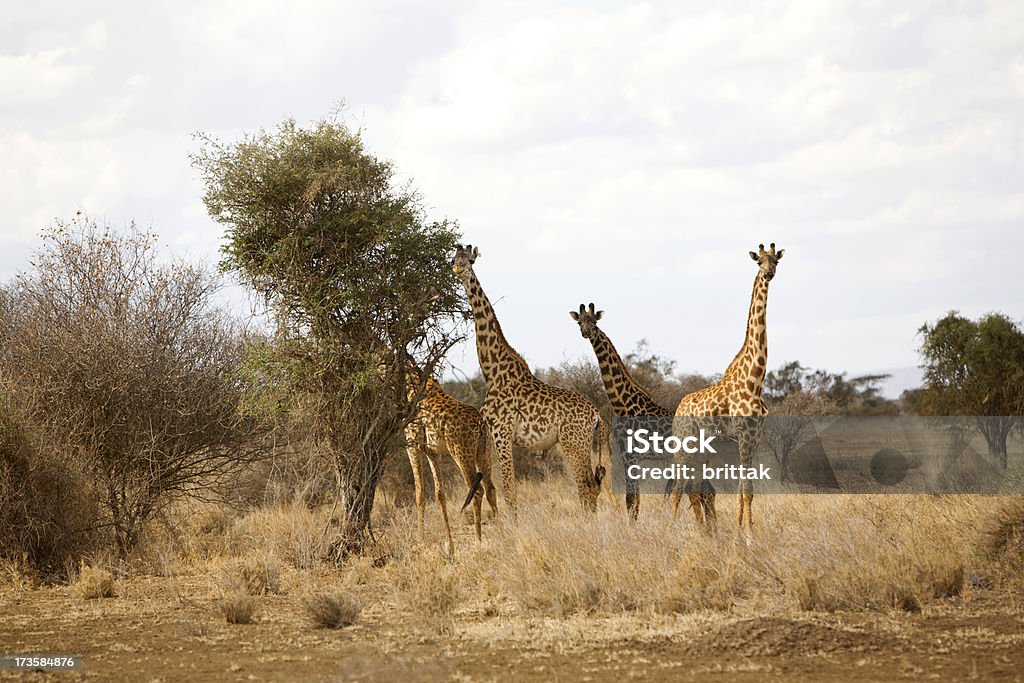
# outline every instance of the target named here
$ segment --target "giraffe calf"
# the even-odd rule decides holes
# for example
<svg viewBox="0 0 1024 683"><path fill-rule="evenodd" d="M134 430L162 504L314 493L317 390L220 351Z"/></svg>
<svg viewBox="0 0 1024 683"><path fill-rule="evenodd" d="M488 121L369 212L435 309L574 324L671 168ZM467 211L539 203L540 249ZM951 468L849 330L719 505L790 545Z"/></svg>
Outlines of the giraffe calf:
<svg viewBox="0 0 1024 683"><path fill-rule="evenodd" d="M424 455L429 462L435 487L435 496L444 522L446 534L446 552L451 556L455 551L448 517L439 459L446 455L452 457L459 469L468 490L463 510L472 502L476 535L479 541L481 534L482 498L486 496L493 515L497 512L495 487L491 478L493 455L493 442L485 422L478 409L447 395L436 380L428 378L424 393L418 404L416 417L406 428L407 451L414 477L416 502L421 533L424 527L425 508L422 467ZM407 372L409 399L414 400L419 388L412 379L415 375Z"/></svg>

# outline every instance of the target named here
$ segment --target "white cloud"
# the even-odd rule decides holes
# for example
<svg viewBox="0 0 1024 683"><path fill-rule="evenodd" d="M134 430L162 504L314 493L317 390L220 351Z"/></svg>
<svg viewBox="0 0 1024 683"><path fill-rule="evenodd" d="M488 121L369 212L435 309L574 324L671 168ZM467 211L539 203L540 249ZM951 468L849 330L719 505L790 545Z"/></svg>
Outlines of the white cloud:
<svg viewBox="0 0 1024 683"><path fill-rule="evenodd" d="M50 100L65 92L81 78L88 70L86 66L70 64L65 61L73 52L65 49L52 49L33 54L19 55L0 55L0 97L9 107L23 101L42 100Z"/></svg>
<svg viewBox="0 0 1024 683"><path fill-rule="evenodd" d="M837 369L899 366L914 361L913 334L920 322L951 307L980 312L996 308L1024 318L1013 275L1024 222L1024 52L1019 39L1024 3L973 5L914 3L894 9L884 3L719 3L707 8L680 3L449 3L442 5L299 2L284 11L275 3L226 0L181 8L172 2L140 10L128 3L15 13L0 61L0 93L8 106L0 114L0 199L6 208L0 241L22 245L47 220L82 206L117 223L137 215L183 252L215 256L220 228L204 217L200 187L186 161L190 132L200 128L226 137L294 115L301 123L324 115L340 99L349 101L352 120L366 127L367 144L416 181L436 214L459 218L468 240L482 245L481 279L496 299L508 337L537 365L588 353L564 312L582 300L596 300L607 310L622 348L645 336L687 370L720 371L739 344L753 270L745 251L772 239L789 250L771 294L772 359L796 358ZM6 248L0 271L11 268L17 251Z"/></svg>

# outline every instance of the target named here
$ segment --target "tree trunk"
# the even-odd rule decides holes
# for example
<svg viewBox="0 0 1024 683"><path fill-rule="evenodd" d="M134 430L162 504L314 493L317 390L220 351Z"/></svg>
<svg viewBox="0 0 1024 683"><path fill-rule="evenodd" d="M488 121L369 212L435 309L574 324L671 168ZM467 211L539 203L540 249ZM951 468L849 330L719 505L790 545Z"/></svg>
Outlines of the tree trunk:
<svg viewBox="0 0 1024 683"><path fill-rule="evenodd" d="M342 513L341 531L331 549L331 555L337 560L341 560L353 553L358 553L363 550L371 532L371 516L375 499L376 490L384 471L384 467L388 450L384 448L374 448L362 454L351 454L339 463L339 476Z"/></svg>
<svg viewBox="0 0 1024 683"><path fill-rule="evenodd" d="M1004 470L1008 468L1007 439L1010 431L1014 424L1013 419L1001 417L982 417L977 419L979 428L986 440L990 456L995 458L998 465Z"/></svg>

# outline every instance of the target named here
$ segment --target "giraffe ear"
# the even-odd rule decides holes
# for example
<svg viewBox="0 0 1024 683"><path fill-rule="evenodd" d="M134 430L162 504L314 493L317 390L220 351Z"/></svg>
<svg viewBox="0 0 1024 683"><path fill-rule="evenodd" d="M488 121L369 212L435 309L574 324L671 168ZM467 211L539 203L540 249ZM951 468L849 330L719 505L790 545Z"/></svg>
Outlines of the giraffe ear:
<svg viewBox="0 0 1024 683"><path fill-rule="evenodd" d="M777 251L776 256L777 259L781 259L783 256L785 249L781 249Z"/></svg>
<svg viewBox="0 0 1024 683"><path fill-rule="evenodd" d="M759 257L757 253L753 251L750 251L749 254L752 259L752 260L757 261L759 260Z"/></svg>
<svg viewBox="0 0 1024 683"><path fill-rule="evenodd" d="M595 316L595 320L601 320L602 316L603 316L604 312L603 310L600 310L596 312Z"/></svg>
<svg viewBox="0 0 1024 683"><path fill-rule="evenodd" d="M569 314L571 318L575 321L578 321L579 317L579 314L575 311L570 311Z"/></svg>
<svg viewBox="0 0 1024 683"><path fill-rule="evenodd" d="M475 260L479 257L480 253L478 248L474 246L472 250L471 263L476 261Z"/></svg>

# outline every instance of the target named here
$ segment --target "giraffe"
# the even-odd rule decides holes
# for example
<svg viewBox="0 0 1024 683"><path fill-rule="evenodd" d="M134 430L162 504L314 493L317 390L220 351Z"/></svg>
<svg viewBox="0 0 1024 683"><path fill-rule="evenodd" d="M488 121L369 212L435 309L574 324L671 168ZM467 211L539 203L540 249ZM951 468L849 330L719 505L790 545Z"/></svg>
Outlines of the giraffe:
<svg viewBox="0 0 1024 683"><path fill-rule="evenodd" d="M646 389L635 381L610 339L598 326L597 322L602 319L604 311L596 311L593 302L588 307L581 303L578 311L569 311L570 317L578 323L582 336L591 342L599 364L603 385L614 415L618 417L672 417L675 412L657 403ZM640 497L627 480L626 507L631 520L636 520L639 512ZM699 503L708 513L713 515L715 491L711 483L705 481Z"/></svg>
<svg viewBox="0 0 1024 683"><path fill-rule="evenodd" d="M526 362L506 340L492 306L472 268L480 252L471 245L457 245L452 268L465 287L475 322L477 353L481 371L487 383L487 394L481 411L491 430L496 454L501 470L506 503L511 510L516 511L516 487L512 457L513 443L538 452L558 444L572 472L582 506L594 512L605 468L601 463L602 454L610 452L609 434L597 408L579 393L546 384L535 378ZM596 453L598 464L591 470L592 455Z"/></svg>
<svg viewBox="0 0 1024 683"><path fill-rule="evenodd" d="M750 251L749 255L758 265L750 302L745 340L740 350L716 383L682 398L675 412L675 416L712 417L727 416L753 418L741 422L737 431L741 466L750 467L752 452L756 446L758 419L768 413L762 395L762 387L767 365L767 342L766 309L769 284L774 277L777 265L784 252L772 243L767 251L760 243L757 252ZM737 519L738 525L749 532L752 527L753 481L743 480L739 485ZM673 508L677 515L682 492L676 490L673 499ZM698 523L702 522L700 505L693 507ZM695 503L693 491L690 491L691 504ZM698 478L703 473L697 467Z"/></svg>
<svg viewBox="0 0 1024 683"><path fill-rule="evenodd" d="M425 505L423 487L422 460L426 456L432 473L436 498L446 530L446 553L450 556L455 554L440 468L440 458L446 454L450 455L458 467L469 492L463 505L463 510L472 502L477 540L481 539L482 497L486 496L493 515L497 513L496 494L491 478L492 444L486 425L478 409L449 396L434 378L428 376L413 419L406 428L407 452L415 481L415 495L421 534L424 527ZM406 368L407 393L410 401L415 401L420 389L416 369Z"/></svg>

